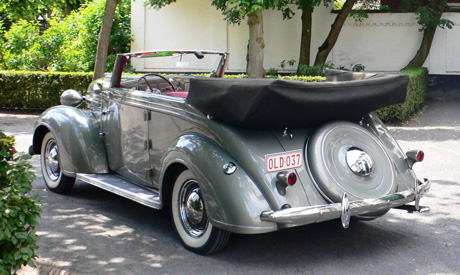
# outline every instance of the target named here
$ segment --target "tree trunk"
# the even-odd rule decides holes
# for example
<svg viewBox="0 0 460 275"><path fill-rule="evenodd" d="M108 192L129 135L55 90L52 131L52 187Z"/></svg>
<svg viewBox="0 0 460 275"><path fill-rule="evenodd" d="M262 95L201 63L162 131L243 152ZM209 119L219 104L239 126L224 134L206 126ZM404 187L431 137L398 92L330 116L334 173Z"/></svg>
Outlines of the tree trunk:
<svg viewBox="0 0 460 275"><path fill-rule="evenodd" d="M266 72L263 67L264 55L264 47L265 47L263 34L263 14L260 9L248 15L249 35L248 52L248 56L247 73L249 78L262 78Z"/></svg>
<svg viewBox="0 0 460 275"><path fill-rule="evenodd" d="M301 65L309 66L310 64L311 39L312 20L312 16L313 12L312 4L305 4L306 7L302 9L302 15L301 17L302 21L301 42L300 49L299 66L297 72L298 72Z"/></svg>
<svg viewBox="0 0 460 275"><path fill-rule="evenodd" d="M71 14L72 8L70 5L71 4L68 4L64 6L63 11L64 17L66 17Z"/></svg>
<svg viewBox="0 0 460 275"><path fill-rule="evenodd" d="M437 24L433 23L428 26L424 29L422 41L418 50L416 54L413 58L404 68L413 67L422 67L429 54L437 26ZM441 4L434 9L436 13L435 17L438 21L440 19L445 9L445 4Z"/></svg>
<svg viewBox="0 0 460 275"><path fill-rule="evenodd" d="M98 78L103 77L106 70L108 49L109 45L109 41L117 4L117 0L107 0L106 2L105 11L102 24L97 47L96 60L95 65L95 69L93 79L97 79Z"/></svg>
<svg viewBox="0 0 460 275"><path fill-rule="evenodd" d="M334 22L331 26L331 29L326 39L323 44L319 47L317 55L315 61L314 65L319 65L325 63L330 52L334 46L339 36L341 30L345 22L355 3L355 0L346 0L346 1L343 7L339 12Z"/></svg>

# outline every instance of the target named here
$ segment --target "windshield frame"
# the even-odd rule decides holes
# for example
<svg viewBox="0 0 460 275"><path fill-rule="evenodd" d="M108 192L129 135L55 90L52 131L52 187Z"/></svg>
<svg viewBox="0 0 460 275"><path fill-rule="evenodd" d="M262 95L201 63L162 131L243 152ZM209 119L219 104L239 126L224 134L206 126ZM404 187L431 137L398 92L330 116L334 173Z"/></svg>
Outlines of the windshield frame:
<svg viewBox="0 0 460 275"><path fill-rule="evenodd" d="M184 51L166 50L154 50L150 51L136 52L130 53L118 54L116 60L113 73L111 78L110 87L120 87L123 70L124 68L129 62L133 57L138 58L151 58L169 56L179 55L184 54L193 54L199 59L203 58L205 54L206 55L220 55L221 58L215 71L214 77L222 78L224 74L229 54L228 52L211 51L189 50Z"/></svg>

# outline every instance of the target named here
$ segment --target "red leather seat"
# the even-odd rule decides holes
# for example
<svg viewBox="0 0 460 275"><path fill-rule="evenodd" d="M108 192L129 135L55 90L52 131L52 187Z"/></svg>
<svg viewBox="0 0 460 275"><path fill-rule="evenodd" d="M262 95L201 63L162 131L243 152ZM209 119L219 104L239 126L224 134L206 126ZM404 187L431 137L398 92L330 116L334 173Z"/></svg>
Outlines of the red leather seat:
<svg viewBox="0 0 460 275"><path fill-rule="evenodd" d="M188 94L188 91L177 91L175 92L170 92L164 93L169 96L184 98L187 98Z"/></svg>

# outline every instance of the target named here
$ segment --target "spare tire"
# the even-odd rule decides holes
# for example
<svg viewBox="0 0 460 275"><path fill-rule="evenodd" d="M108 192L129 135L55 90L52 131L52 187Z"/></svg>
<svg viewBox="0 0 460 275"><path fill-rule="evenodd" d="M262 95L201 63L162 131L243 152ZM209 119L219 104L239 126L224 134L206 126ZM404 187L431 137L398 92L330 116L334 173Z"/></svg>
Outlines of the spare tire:
<svg viewBox="0 0 460 275"><path fill-rule="evenodd" d="M329 202L340 202L345 192L347 193L349 199L353 200L382 197L396 190L394 167L381 141L376 138L373 134L361 126L350 122L332 122L324 125L317 129L309 139L307 143L306 157L313 181L320 192Z"/></svg>

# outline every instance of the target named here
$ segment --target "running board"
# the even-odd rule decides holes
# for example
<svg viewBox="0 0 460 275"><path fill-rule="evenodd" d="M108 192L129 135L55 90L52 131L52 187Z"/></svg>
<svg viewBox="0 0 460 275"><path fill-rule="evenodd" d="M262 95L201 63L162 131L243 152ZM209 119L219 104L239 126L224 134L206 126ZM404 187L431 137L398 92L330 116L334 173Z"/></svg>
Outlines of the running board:
<svg viewBox="0 0 460 275"><path fill-rule="evenodd" d="M113 174L89 174L77 173L77 180L79 180L116 194L139 203L152 208L158 209L162 208L161 207L160 197L158 192L141 187L119 177Z"/></svg>

